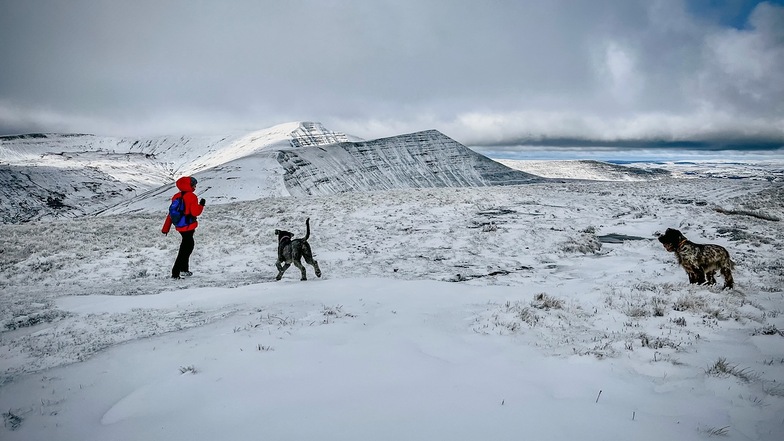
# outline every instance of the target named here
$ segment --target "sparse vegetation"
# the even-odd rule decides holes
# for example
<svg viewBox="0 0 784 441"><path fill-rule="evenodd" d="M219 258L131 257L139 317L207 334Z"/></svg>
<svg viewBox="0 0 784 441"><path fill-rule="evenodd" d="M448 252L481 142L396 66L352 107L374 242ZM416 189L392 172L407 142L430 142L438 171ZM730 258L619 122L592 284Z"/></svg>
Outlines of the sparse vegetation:
<svg viewBox="0 0 784 441"><path fill-rule="evenodd" d="M708 304L704 298L697 296L693 294L689 294L681 296L677 299L673 305L672 309L679 312L691 311L692 312L699 312L703 310L706 306Z"/></svg>
<svg viewBox="0 0 784 441"><path fill-rule="evenodd" d="M671 319L671 322L676 325L684 327L687 326L686 319L683 317L679 317L677 318Z"/></svg>
<svg viewBox="0 0 784 441"><path fill-rule="evenodd" d="M540 293L535 295L533 301L531 302L531 306L538 309L543 309L547 310L552 309L562 309L563 305L563 301L559 299L554 298L544 293Z"/></svg>
<svg viewBox="0 0 784 441"><path fill-rule="evenodd" d="M10 430L17 430L21 425L24 419L19 415L15 414L10 408L8 411L3 413L4 427Z"/></svg>
<svg viewBox="0 0 784 441"><path fill-rule="evenodd" d="M726 426L718 428L704 428L699 431L705 434L709 437L717 437L719 436L724 437L729 435L729 426Z"/></svg>
<svg viewBox="0 0 784 441"><path fill-rule="evenodd" d="M349 313L343 311L343 305L337 305L333 307L328 306L324 305L322 308L322 316L329 318L337 318L348 317L352 318L357 317L353 314Z"/></svg>
<svg viewBox="0 0 784 441"><path fill-rule="evenodd" d="M27 327L34 326L40 323L46 323L55 321L62 318L67 317L66 313L62 311L54 309L46 309L17 315L12 319L6 321L3 326L7 330L12 330Z"/></svg>
<svg viewBox="0 0 784 441"><path fill-rule="evenodd" d="M784 397L784 383L780 382L771 381L767 381L763 383L763 389L765 393L771 396L780 397Z"/></svg>
<svg viewBox="0 0 784 441"><path fill-rule="evenodd" d="M181 366L179 369L182 375L183 374L195 374L198 372L196 368L192 365L188 365L190 366Z"/></svg>
<svg viewBox="0 0 784 441"><path fill-rule="evenodd" d="M705 371L709 375L724 378L731 376L748 383L758 379L758 375L756 374L748 368L740 368L736 365L729 364L725 358L720 358Z"/></svg>
<svg viewBox="0 0 784 441"><path fill-rule="evenodd" d="M652 338L644 333L640 335L641 346L657 350L665 348L678 349L679 345L672 341L666 338L656 337Z"/></svg>
<svg viewBox="0 0 784 441"><path fill-rule="evenodd" d="M780 330L773 324L769 324L761 328L756 329L752 332L751 336L760 335L775 335L784 336L784 331Z"/></svg>
<svg viewBox="0 0 784 441"><path fill-rule="evenodd" d="M582 233L566 240L561 246L561 251L571 254L573 253L586 254L596 254L601 250L602 244L594 232L582 232Z"/></svg>
<svg viewBox="0 0 784 441"><path fill-rule="evenodd" d="M659 297L652 297L651 301L653 305L653 317L663 317L666 313L668 309L668 301ZM685 326L685 319L684 324Z"/></svg>
<svg viewBox="0 0 784 441"><path fill-rule="evenodd" d="M489 317L485 323L473 328L476 333L483 333L512 334L521 330L524 324L528 327L532 327L536 326L540 319L532 309L519 301L512 302L508 301L504 304L499 306L491 312ZM479 317L476 321L481 323L483 320Z"/></svg>

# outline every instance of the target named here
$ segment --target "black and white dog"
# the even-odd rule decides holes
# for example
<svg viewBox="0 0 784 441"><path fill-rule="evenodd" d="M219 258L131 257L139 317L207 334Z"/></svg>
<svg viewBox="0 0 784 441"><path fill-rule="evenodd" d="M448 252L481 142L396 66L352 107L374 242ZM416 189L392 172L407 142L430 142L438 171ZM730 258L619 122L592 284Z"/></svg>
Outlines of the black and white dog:
<svg viewBox="0 0 784 441"><path fill-rule="evenodd" d="M724 247L714 244L700 244L689 241L680 231L668 227L665 233L657 238L663 245L666 250L675 254L679 265L683 267L687 274L691 284L705 284L712 285L716 283L714 275L718 269L724 278L724 288L733 288L734 282L731 271L734 266L728 252Z"/></svg>
<svg viewBox="0 0 784 441"><path fill-rule="evenodd" d="M305 262L313 266L317 277L321 277L321 271L317 262L313 258L311 247L307 241L310 235L309 217L306 221L307 232L304 238L293 239L293 233L283 230L276 229L275 232L278 238L278 258L275 264L279 272L275 278L280 281L284 273L292 264L301 270L301 280L307 280L305 266L300 262L303 257Z"/></svg>

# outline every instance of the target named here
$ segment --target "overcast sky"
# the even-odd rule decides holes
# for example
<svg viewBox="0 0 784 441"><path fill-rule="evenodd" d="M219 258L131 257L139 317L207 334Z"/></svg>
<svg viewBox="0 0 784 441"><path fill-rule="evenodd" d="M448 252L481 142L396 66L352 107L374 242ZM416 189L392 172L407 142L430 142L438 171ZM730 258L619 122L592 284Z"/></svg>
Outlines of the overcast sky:
<svg viewBox="0 0 784 441"><path fill-rule="evenodd" d="M329 128L369 139L435 128L467 145L511 144L541 140L627 141L632 140L737 142L784 145L784 0L765 2L738 0L253 0L133 0L0 0L0 133L61 132L141 137L160 135L219 134L261 129L289 121L320 121Z"/></svg>

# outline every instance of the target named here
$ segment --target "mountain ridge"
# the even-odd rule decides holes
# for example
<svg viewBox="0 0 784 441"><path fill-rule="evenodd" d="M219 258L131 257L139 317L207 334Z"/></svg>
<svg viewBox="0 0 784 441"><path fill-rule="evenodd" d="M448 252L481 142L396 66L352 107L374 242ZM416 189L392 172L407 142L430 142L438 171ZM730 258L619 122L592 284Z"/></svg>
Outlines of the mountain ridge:
<svg viewBox="0 0 784 441"><path fill-rule="evenodd" d="M94 135L44 134L0 138L0 222L11 223L99 214L164 211L176 177L193 174L200 182L199 195L208 198L213 204L270 197L322 195L354 191L374 191L403 188L505 185L531 182L541 179L527 173L511 169L473 151L436 130L430 130L367 141L327 129L317 122L294 122L277 125L266 129L232 135L189 137L168 136L144 139L99 137Z"/></svg>

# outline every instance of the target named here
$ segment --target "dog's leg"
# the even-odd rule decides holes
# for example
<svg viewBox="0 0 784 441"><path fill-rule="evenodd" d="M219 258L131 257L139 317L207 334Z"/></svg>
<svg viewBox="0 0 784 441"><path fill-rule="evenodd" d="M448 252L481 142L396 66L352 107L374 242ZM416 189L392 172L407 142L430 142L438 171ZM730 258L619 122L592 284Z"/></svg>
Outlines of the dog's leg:
<svg viewBox="0 0 784 441"><path fill-rule="evenodd" d="M716 282L714 275L716 271L714 270L712 270L705 273L707 281L706 280L706 284L710 285L714 285Z"/></svg>
<svg viewBox="0 0 784 441"><path fill-rule="evenodd" d="M689 282L692 284L705 284L705 273L701 268L689 265L684 267L684 269L687 273L689 278Z"/></svg>
<svg viewBox="0 0 784 441"><path fill-rule="evenodd" d="M290 263L286 263L286 264L281 266L280 261L276 262L276 264L277 269L278 267L279 272L276 277L276 280L280 281L285 271L290 267Z"/></svg>
<svg viewBox="0 0 784 441"><path fill-rule="evenodd" d="M301 271L301 280L303 281L307 280L306 274L306 270L304 266L300 261L295 259L292 263Z"/></svg>
<svg viewBox="0 0 784 441"><path fill-rule="evenodd" d="M705 274L702 268L695 268L694 272L695 272L696 283L701 285L706 283Z"/></svg>
<svg viewBox="0 0 784 441"><path fill-rule="evenodd" d="M311 259L310 263L309 261L308 263L312 265L314 268L314 269L316 276L320 278L322 274L317 261Z"/></svg>
<svg viewBox="0 0 784 441"><path fill-rule="evenodd" d="M722 268L721 269L721 273L723 277L725 282L723 288L730 289L732 289L734 285L734 281L729 267L724 267Z"/></svg>
<svg viewBox="0 0 784 441"><path fill-rule="evenodd" d="M314 270L317 277L321 278L321 271L319 267L318 262L313 259L312 252L308 243L307 245L303 250L303 255L305 262L309 264L314 267Z"/></svg>
<svg viewBox="0 0 784 441"><path fill-rule="evenodd" d="M697 277L695 273L688 267L684 267L684 269L687 274L689 281L690 284L694 284L697 283Z"/></svg>
<svg viewBox="0 0 784 441"><path fill-rule="evenodd" d="M318 262L308 256L305 256L305 261L312 266L313 266L316 276L320 278L321 276L321 271L319 267Z"/></svg>

